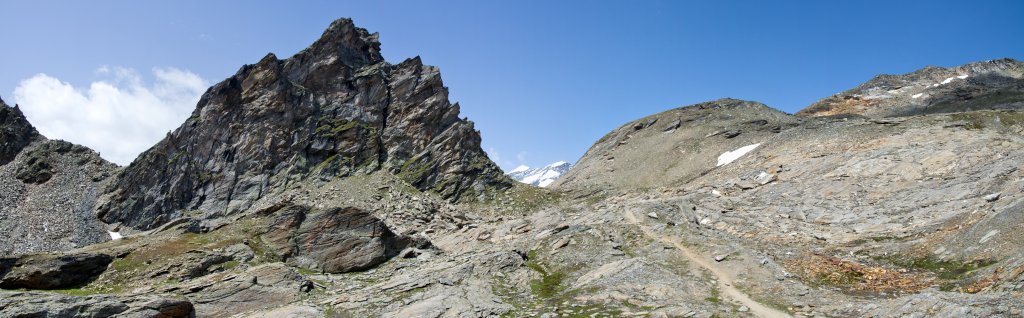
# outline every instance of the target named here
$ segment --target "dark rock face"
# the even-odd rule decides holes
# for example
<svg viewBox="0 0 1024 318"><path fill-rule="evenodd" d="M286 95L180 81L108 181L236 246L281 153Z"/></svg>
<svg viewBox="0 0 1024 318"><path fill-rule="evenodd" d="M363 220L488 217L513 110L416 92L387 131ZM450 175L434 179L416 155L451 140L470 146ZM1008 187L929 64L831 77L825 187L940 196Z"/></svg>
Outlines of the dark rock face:
<svg viewBox="0 0 1024 318"><path fill-rule="evenodd" d="M397 65L386 63L380 54L377 36L354 26L349 19L334 22L312 46L285 60L269 55L256 64L244 66L236 75L210 88L201 99L192 117L163 140L143 154L117 176L97 213L105 222L118 222L141 229L153 228L179 216L183 210L199 210L207 217L216 217L245 210L257 199L273 194L290 184L363 174L384 170L395 174L422 190L434 191L452 200L474 199L492 189L508 187L511 183L480 149L480 137L471 122L459 118L459 105L449 103L438 68L421 64L420 58L411 58Z"/></svg>
<svg viewBox="0 0 1024 318"><path fill-rule="evenodd" d="M395 235L384 223L367 212L354 208L333 208L322 211L316 211L304 206L289 206L278 212L274 221L260 238L291 265L318 270L329 273L341 273L368 269L384 262L396 255L402 248L405 240Z"/></svg>
<svg viewBox="0 0 1024 318"><path fill-rule="evenodd" d="M89 282L104 272L109 264L113 261L113 257L105 254L83 253L79 254L59 255L33 255L23 256L13 263L7 271L0 268L0 273L4 273L0 280L0 288L9 289L25 288L30 289L55 289L75 287Z"/></svg>
<svg viewBox="0 0 1024 318"><path fill-rule="evenodd" d="M27 120L24 115L18 107L10 107L0 100L0 165L4 165L13 160L16 155L26 146L39 136L35 129Z"/></svg>
<svg viewBox="0 0 1024 318"><path fill-rule="evenodd" d="M911 73L900 75L880 75L857 87L839 94L823 99L796 113L801 116L828 116L846 114L855 114L870 117L887 117L906 116L937 113L948 113L978 110L1017 110L1024 109L1024 63L1009 58L972 63L952 68L928 67Z"/></svg>
<svg viewBox="0 0 1024 318"><path fill-rule="evenodd" d="M35 292L0 292L0 316L7 317L23 317L86 318L124 317L183 318L195 317L195 311L192 304L188 301L147 296L138 296L122 297L106 295L74 296Z"/></svg>

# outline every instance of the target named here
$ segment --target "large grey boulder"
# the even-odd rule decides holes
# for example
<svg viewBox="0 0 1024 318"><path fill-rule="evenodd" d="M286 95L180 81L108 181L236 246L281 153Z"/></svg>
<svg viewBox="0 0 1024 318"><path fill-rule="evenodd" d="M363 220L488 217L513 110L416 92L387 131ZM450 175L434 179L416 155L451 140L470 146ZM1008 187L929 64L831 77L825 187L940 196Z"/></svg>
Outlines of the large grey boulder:
<svg viewBox="0 0 1024 318"><path fill-rule="evenodd" d="M261 238L267 244L290 265L331 273L341 273L368 269L384 262L396 255L404 246L405 239L398 237L381 221L366 211L350 207L315 210L308 207L291 205L280 210Z"/></svg>

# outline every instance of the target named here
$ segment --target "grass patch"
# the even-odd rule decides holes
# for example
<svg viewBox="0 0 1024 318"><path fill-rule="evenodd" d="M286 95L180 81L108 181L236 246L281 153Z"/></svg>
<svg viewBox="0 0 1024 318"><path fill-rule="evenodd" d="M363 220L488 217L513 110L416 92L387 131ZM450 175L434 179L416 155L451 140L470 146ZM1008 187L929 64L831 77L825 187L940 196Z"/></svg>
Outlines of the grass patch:
<svg viewBox="0 0 1024 318"><path fill-rule="evenodd" d="M942 260L932 257L912 259L898 258L893 258L885 259L896 265L903 267L925 270L933 273L939 278L945 280L957 280L965 278L967 274L976 270L987 267L995 263L995 260L980 260L968 262L961 262L950 260Z"/></svg>
<svg viewBox="0 0 1024 318"><path fill-rule="evenodd" d="M962 121L966 123L965 128L974 130L983 129L996 126L1020 126L1024 125L1024 113L1013 111L973 111L975 112L954 113L949 116L954 121Z"/></svg>
<svg viewBox="0 0 1024 318"><path fill-rule="evenodd" d="M717 287L712 287L710 292L712 292L710 296L705 298L705 301L716 304L718 304L722 302L720 292Z"/></svg>
<svg viewBox="0 0 1024 318"><path fill-rule="evenodd" d="M868 265L831 256L819 254L809 254L804 256L788 260L784 264L793 272L798 274L804 281L813 286L821 286L825 285L839 287L847 292L855 293L881 294L879 293L894 294L916 292L933 285L935 281L934 276L920 271L906 271L885 267Z"/></svg>

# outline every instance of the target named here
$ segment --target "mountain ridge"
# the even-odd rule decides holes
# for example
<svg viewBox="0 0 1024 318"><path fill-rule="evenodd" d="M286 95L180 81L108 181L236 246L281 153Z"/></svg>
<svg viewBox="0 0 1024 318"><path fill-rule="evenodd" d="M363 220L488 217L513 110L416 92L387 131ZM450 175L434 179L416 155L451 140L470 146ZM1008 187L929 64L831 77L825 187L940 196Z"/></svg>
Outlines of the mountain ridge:
<svg viewBox="0 0 1024 318"><path fill-rule="evenodd" d="M524 183L540 187L547 187L572 168L572 164L564 161L558 161L539 168L531 168L525 165L521 165L511 171L506 173L511 179Z"/></svg>
<svg viewBox="0 0 1024 318"><path fill-rule="evenodd" d="M895 117L934 113L945 113L977 109L1024 109L1024 62L1009 58L1003 58L970 63L950 68L930 66L901 75L879 75L852 89L824 98L797 112L797 116L821 116L845 114L863 115L870 117Z"/></svg>

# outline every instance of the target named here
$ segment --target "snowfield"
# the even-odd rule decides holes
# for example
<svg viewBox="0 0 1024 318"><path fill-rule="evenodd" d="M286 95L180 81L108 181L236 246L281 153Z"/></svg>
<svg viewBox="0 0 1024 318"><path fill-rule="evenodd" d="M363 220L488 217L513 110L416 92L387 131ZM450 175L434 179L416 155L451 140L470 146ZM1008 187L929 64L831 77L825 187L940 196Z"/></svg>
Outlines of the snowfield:
<svg viewBox="0 0 1024 318"><path fill-rule="evenodd" d="M748 145L735 150L726 152L721 154L718 158L718 162L716 166L722 166L728 164L732 162L760 146L760 142L756 144Z"/></svg>

